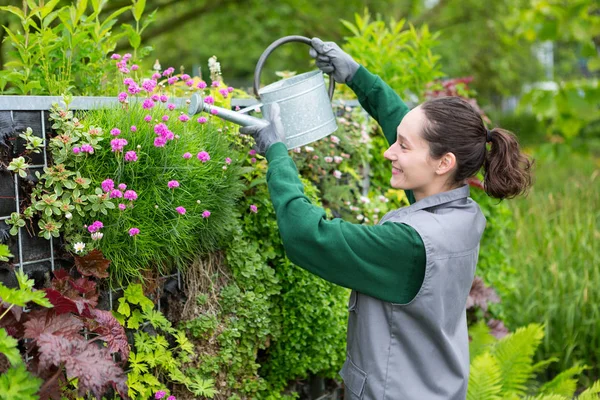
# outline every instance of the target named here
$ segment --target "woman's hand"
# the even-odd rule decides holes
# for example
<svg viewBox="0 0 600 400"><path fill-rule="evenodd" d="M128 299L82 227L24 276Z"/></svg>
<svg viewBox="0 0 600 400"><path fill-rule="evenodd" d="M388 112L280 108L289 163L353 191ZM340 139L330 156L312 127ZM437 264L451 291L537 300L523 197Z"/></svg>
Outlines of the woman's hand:
<svg viewBox="0 0 600 400"><path fill-rule="evenodd" d="M318 38L314 38L310 40L312 47L309 52L310 56L315 58L317 67L325 73L330 74L337 83L346 83L350 81L359 68L359 64L348 54L343 51L335 42L324 42Z"/></svg>

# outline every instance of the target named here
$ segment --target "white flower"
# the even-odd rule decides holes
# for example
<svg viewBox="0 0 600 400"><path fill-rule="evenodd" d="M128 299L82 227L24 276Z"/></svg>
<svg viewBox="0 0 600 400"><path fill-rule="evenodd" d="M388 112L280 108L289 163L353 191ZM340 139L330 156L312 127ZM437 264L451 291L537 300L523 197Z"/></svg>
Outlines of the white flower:
<svg viewBox="0 0 600 400"><path fill-rule="evenodd" d="M74 247L75 252L78 253L82 252L85 248L86 244L82 242L79 242L75 243L73 247Z"/></svg>
<svg viewBox="0 0 600 400"><path fill-rule="evenodd" d="M334 161L336 164L340 164L343 160L343 158L339 156L334 156Z"/></svg>
<svg viewBox="0 0 600 400"><path fill-rule="evenodd" d="M361 203L366 204L370 203L370 199L369 198L365 196L361 196L360 199Z"/></svg>
<svg viewBox="0 0 600 400"><path fill-rule="evenodd" d="M381 195L378 197L379 201L386 203L389 201L385 196Z"/></svg>
<svg viewBox="0 0 600 400"><path fill-rule="evenodd" d="M327 157L324 157L324 159L327 163L331 163L333 160L333 158L329 156L325 156Z"/></svg>
<svg viewBox="0 0 600 400"><path fill-rule="evenodd" d="M301 148L297 147L293 149L293 152L296 153L301 153Z"/></svg>
<svg viewBox="0 0 600 400"><path fill-rule="evenodd" d="M103 233L99 232L95 232L91 234L92 241L93 240L98 240L102 239L103 235Z"/></svg>
<svg viewBox="0 0 600 400"><path fill-rule="evenodd" d="M72 213L68 212L65 214L65 218L70 219L72 218Z"/></svg>
<svg viewBox="0 0 600 400"><path fill-rule="evenodd" d="M340 179L342 175L342 173L338 170L334 170L333 174L336 179Z"/></svg>
<svg viewBox="0 0 600 400"><path fill-rule="evenodd" d="M362 214L360 214L356 216L357 220L361 221L362 219L363 221L364 217Z"/></svg>
<svg viewBox="0 0 600 400"><path fill-rule="evenodd" d="M314 148L310 146L305 146L305 151L309 153L314 151Z"/></svg>
<svg viewBox="0 0 600 400"><path fill-rule="evenodd" d="M339 137L338 137L334 135L333 134L330 138L331 142L335 143L333 144L338 144L340 141Z"/></svg>

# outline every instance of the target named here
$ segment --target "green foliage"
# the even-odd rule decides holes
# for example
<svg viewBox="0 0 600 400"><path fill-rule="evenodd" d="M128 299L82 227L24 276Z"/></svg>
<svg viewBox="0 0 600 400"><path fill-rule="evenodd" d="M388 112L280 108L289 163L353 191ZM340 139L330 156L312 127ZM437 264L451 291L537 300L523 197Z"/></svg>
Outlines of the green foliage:
<svg viewBox="0 0 600 400"><path fill-rule="evenodd" d="M59 7L59 0L54 0L46 2L27 1L22 9L12 6L0 7L3 12L8 12L18 17L20 29L15 29L8 26L3 27L13 48L12 60L6 63L7 70L0 71L0 92L23 94L42 94L59 95L69 91L74 94L89 95L102 93L117 83L109 79L111 60L105 56L114 49L118 41L126 32L113 30L113 26L117 21L117 17L129 9L129 6L117 9L107 16L103 13L108 0L91 0L92 9L88 11L87 0L78 0L72 4Z"/></svg>
<svg viewBox="0 0 600 400"><path fill-rule="evenodd" d="M467 399L472 400L525 399L564 400L571 399L576 392L577 376L586 368L577 366L563 372L540 388L536 388L535 384L532 380L537 372L554 360L550 360L533 365L533 356L544 337L544 328L538 324L531 324L523 328L519 328L513 333L498 341L489 342L491 335L485 333L485 324L481 322L470 329L471 342L470 347L475 354L471 362ZM596 398L587 396L600 389L596 388L600 382L597 382L578 398Z"/></svg>
<svg viewBox="0 0 600 400"><path fill-rule="evenodd" d="M0 400L12 400L16 399L23 400L35 400L39 398L37 393L43 381L39 378L31 375L27 370L25 364L21 364L17 366L10 368L4 373L0 375Z"/></svg>
<svg viewBox="0 0 600 400"><path fill-rule="evenodd" d="M0 244L0 261L5 262L9 261L9 258L12 258L13 256L9 249L8 245L4 244Z"/></svg>
<svg viewBox="0 0 600 400"><path fill-rule="evenodd" d="M212 398L216 393L211 381L195 374L191 374L183 368L184 363L189 361L195 353L194 347L187 337L185 332L174 328L171 323L160 311L155 310L152 301L145 296L141 284L132 284L125 289L123 297L119 298L119 308L113 314L125 328L134 330L134 349L129 353L127 381L129 392L129 396L133 399L146 399L163 388L165 384L176 383L184 386L194 394ZM152 330L144 329L148 325L152 326Z"/></svg>
<svg viewBox="0 0 600 400"><path fill-rule="evenodd" d="M0 283L0 297L4 303L8 303L12 306L17 306L24 307L27 303L32 302L45 307L53 307L46 297L45 292L33 289L34 281L21 271L16 271L15 274L19 285L19 289L9 288Z"/></svg>
<svg viewBox="0 0 600 400"><path fill-rule="evenodd" d="M388 24L378 18L372 22L369 12L365 9L363 15L355 14L355 24L342 19L342 23L353 35L346 38L346 42L343 47L357 62L376 74L399 94L403 97L409 99L422 99L427 84L442 76L439 61L440 57L432 52L432 48L438 44L439 34L430 32L426 24L416 29L411 23L407 29L405 28L406 20L397 21L392 17Z"/></svg>
<svg viewBox="0 0 600 400"><path fill-rule="evenodd" d="M534 321L544 322L546 337L540 348L540 359L555 357L560 361L548 369L547 378L574 365L579 361L591 367L586 373L591 377L598 376L600 339L598 335L600 331L600 255L597 251L600 185L598 178L599 168L597 159L570 151L567 146L542 146L535 154L537 161L536 182L527 198L513 200L509 205L513 213L515 234L509 242L508 263L519 271L519 284L501 292L507 325L510 329Z"/></svg>

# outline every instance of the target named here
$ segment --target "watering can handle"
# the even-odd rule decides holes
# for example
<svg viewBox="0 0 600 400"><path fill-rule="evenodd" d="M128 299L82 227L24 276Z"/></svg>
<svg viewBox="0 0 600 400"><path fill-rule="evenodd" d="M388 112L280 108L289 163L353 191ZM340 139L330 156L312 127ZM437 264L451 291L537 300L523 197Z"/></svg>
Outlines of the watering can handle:
<svg viewBox="0 0 600 400"><path fill-rule="evenodd" d="M260 84L260 77L262 70L264 64L268 56L278 47L283 44L291 42L299 42L304 43L311 46L311 40L307 37L296 35L282 37L275 41L264 50L258 61L255 69L254 78L254 93L256 98L260 99L258 92ZM329 83L329 88L328 92L330 100L334 99L333 98L333 94L335 89L335 80L330 76Z"/></svg>

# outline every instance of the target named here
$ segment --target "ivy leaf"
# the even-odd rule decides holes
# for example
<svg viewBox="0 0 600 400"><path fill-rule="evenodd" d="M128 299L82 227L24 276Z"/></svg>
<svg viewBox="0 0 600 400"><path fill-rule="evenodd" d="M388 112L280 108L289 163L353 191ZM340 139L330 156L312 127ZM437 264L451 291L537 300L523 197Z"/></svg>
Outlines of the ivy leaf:
<svg viewBox="0 0 600 400"><path fill-rule="evenodd" d="M22 364L16 367L11 368L0 376L0 400L12 400L16 399L23 400L37 400L38 398L37 393L43 381L39 378L32 375L27 371L25 365Z"/></svg>
<svg viewBox="0 0 600 400"><path fill-rule="evenodd" d="M20 364L23 362L18 349L18 341L7 333L5 329L0 328L0 353L4 354L7 358L11 365L15 366Z"/></svg>
<svg viewBox="0 0 600 400"><path fill-rule="evenodd" d="M109 351L112 353L119 352L121 353L122 360L127 360L129 356L129 346L124 328L123 327L112 314L111 312L102 310L92 309L91 313L95 320L100 325L93 331L102 334L102 340L107 342Z"/></svg>
<svg viewBox="0 0 600 400"><path fill-rule="evenodd" d="M83 323L76 317L71 314L63 314L57 315L53 313L49 313L45 311L34 314L28 321L24 323L25 329L24 337L30 339L36 340L43 334L59 335L67 339L76 339L81 338L80 332L83 327Z"/></svg>
<svg viewBox="0 0 600 400"><path fill-rule="evenodd" d="M77 378L79 394L82 395L89 390L99 399L108 386L111 385L123 391L126 377L122 369L112 359L108 350L93 343L88 342L82 339L70 340L64 337L43 333L37 340L40 353L39 359L41 368L46 368L51 365L65 365L66 373L69 380Z"/></svg>
<svg viewBox="0 0 600 400"><path fill-rule="evenodd" d="M97 278L106 278L109 276L107 270L111 262L105 258L100 250L94 249L87 254L83 256L74 256L75 260L75 265L80 273L85 276L93 276Z"/></svg>

